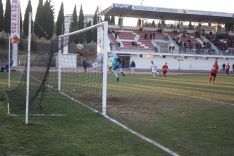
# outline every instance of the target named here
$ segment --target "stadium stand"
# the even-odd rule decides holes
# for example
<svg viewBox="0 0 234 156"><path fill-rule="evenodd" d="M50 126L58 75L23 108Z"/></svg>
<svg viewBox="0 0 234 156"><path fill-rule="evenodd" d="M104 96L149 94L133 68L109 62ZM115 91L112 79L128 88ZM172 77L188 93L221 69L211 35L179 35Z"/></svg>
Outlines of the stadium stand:
<svg viewBox="0 0 234 156"><path fill-rule="evenodd" d="M159 38L163 37L165 36L161 34L157 34L155 30L155 32L151 31L142 31L130 29L109 29L109 37L111 41L116 48L114 49L121 50L146 50L155 51L158 49L152 44L151 40L153 39L153 36Z"/></svg>
<svg viewBox="0 0 234 156"><path fill-rule="evenodd" d="M181 33L175 31L170 33L169 34L177 44L180 48L180 53L189 53L202 54L200 53L209 54L215 54L215 50L212 47L210 43L203 40L198 32L190 33L185 32Z"/></svg>
<svg viewBox="0 0 234 156"><path fill-rule="evenodd" d="M234 53L234 36L231 36L226 33L220 34L213 34L212 32L210 33L205 35L207 39L208 38L219 50L220 54L229 55L233 55Z"/></svg>

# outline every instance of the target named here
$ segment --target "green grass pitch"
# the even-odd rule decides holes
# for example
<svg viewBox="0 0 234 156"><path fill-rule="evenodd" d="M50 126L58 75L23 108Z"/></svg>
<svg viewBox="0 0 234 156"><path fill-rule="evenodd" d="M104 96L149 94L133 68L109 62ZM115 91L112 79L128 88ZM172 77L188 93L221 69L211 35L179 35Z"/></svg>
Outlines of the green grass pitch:
<svg viewBox="0 0 234 156"><path fill-rule="evenodd" d="M212 156L231 155L234 151L234 77L218 76L215 85L207 85L209 74L200 75L196 74L184 75L170 75L166 78L159 76L155 79L150 75L133 74L126 77L121 77L119 84L115 79L113 75L109 73L108 84L107 114L134 130L159 143L181 155L195 156L200 155ZM44 107L59 113L65 113L64 117L30 117L30 125L25 127L23 117L10 117L6 114L7 108L3 93L1 93L0 110L0 150L3 155L102 155L150 155L167 155L167 153L129 133L102 117L58 94L51 91L43 102ZM71 75L63 78L63 87L72 93L74 87L73 80L86 93L89 89L84 85L95 78L90 77L79 82L79 77L70 79ZM5 89L7 85L6 81L7 73L0 73L0 87ZM100 87L101 79L93 89ZM99 109L98 102L95 105L90 104L89 105Z"/></svg>

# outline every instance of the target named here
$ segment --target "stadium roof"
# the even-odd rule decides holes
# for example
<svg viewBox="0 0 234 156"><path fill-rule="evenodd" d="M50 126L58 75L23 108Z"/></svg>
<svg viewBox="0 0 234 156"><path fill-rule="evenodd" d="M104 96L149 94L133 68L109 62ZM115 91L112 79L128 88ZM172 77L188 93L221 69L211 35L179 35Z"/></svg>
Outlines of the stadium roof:
<svg viewBox="0 0 234 156"><path fill-rule="evenodd" d="M204 22L219 23L223 24L228 23L234 23L234 14L232 13L231 13L204 11L195 10L179 9L168 8L154 7L137 5L121 4L114 3L113 5L100 12L101 15L117 16L124 17L142 18L151 19L157 19L172 20L183 21Z"/></svg>

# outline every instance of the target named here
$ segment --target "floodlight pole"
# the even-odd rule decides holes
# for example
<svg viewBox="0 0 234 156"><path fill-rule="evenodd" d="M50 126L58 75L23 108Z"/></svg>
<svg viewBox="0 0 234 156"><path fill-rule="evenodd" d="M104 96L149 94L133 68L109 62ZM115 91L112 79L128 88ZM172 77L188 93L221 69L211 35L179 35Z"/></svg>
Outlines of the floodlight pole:
<svg viewBox="0 0 234 156"><path fill-rule="evenodd" d="M9 35L9 45L8 58L8 88L12 87L11 86L11 81L10 83L11 79L11 64L10 66L11 60L11 38Z"/></svg>
<svg viewBox="0 0 234 156"><path fill-rule="evenodd" d="M30 62L31 58L30 60L31 55L30 57L31 53L31 26L32 14L33 13L29 12L29 18L28 33L28 50L27 65L27 76L26 91L26 104L25 119L25 124L28 125L28 121L29 107L29 93L30 77L30 68L31 60Z"/></svg>

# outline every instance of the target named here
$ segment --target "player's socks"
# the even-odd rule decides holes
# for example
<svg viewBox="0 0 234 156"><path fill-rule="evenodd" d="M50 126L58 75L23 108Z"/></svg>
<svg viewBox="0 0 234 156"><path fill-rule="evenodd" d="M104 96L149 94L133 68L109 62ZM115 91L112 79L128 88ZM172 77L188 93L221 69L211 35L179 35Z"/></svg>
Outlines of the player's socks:
<svg viewBox="0 0 234 156"><path fill-rule="evenodd" d="M210 84L212 80L212 77L210 77L209 82Z"/></svg>
<svg viewBox="0 0 234 156"><path fill-rule="evenodd" d="M117 82L119 82L119 77L117 77Z"/></svg>
<svg viewBox="0 0 234 156"><path fill-rule="evenodd" d="M121 74L125 77L126 76L122 71Z"/></svg>

